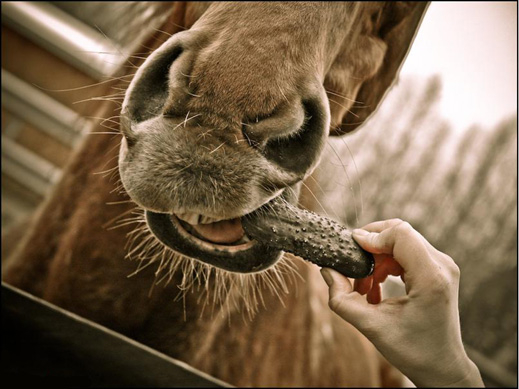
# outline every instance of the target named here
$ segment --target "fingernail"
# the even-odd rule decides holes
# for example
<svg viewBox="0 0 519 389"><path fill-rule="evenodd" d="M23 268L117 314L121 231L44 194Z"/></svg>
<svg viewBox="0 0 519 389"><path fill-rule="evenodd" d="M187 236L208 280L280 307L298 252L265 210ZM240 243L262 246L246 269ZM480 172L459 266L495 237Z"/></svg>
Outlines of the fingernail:
<svg viewBox="0 0 519 389"><path fill-rule="evenodd" d="M324 280L329 287L331 287L333 283L333 278L328 269L326 268L322 268L321 270L321 274Z"/></svg>
<svg viewBox="0 0 519 389"><path fill-rule="evenodd" d="M354 229L352 232L353 235L360 236L365 236L369 234L369 232L365 230L361 229Z"/></svg>

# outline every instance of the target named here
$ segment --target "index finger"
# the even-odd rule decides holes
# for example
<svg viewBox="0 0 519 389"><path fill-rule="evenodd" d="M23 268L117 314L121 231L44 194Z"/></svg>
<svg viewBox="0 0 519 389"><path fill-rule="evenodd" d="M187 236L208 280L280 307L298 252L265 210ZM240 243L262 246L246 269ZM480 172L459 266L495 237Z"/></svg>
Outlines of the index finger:
<svg viewBox="0 0 519 389"><path fill-rule="evenodd" d="M407 222L390 222L385 224L384 222L372 223L371 229L381 229L381 233L375 232L365 232L359 235L359 230L353 231L353 236L362 248L374 254L386 254L391 255L403 268L407 278L411 279L418 276L422 277L435 271L436 266L435 261L430 254L426 239L415 230ZM393 227L386 227L393 224Z"/></svg>
<svg viewBox="0 0 519 389"><path fill-rule="evenodd" d="M404 223L404 221L398 218L393 218L395 219L390 219L386 220L373 222L368 224L361 228L364 230L371 232L382 232L382 231L393 227L401 223Z"/></svg>

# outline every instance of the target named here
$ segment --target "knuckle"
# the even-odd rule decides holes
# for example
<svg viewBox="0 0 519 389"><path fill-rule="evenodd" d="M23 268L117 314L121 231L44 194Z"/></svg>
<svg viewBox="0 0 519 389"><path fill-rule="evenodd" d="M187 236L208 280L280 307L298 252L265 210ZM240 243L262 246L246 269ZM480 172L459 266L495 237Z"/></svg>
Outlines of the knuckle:
<svg viewBox="0 0 519 389"><path fill-rule="evenodd" d="M458 265L456 264L452 258L446 255L445 255L448 260L446 261L447 265L446 267L450 273L451 277L455 279L455 280L459 280L460 278L460 269Z"/></svg>
<svg viewBox="0 0 519 389"><path fill-rule="evenodd" d="M338 293L329 298L329 306L332 310L336 310L337 308L341 306L344 298L343 293Z"/></svg>
<svg viewBox="0 0 519 389"><path fill-rule="evenodd" d="M398 218L394 218L390 219L385 222L387 227L393 227L404 222L402 219Z"/></svg>
<svg viewBox="0 0 519 389"><path fill-rule="evenodd" d="M348 298L348 294L344 293L345 292L340 292L335 295L329 300L328 304L331 310L337 313L343 313L345 310L345 306L347 303Z"/></svg>
<svg viewBox="0 0 519 389"><path fill-rule="evenodd" d="M395 233L398 235L405 236L409 236L413 234L414 233L414 229L413 228L409 223L405 221L401 221L401 223L397 224L395 227Z"/></svg>
<svg viewBox="0 0 519 389"><path fill-rule="evenodd" d="M367 237L367 241L369 245L373 247L377 247L379 244L379 235L374 233L370 233Z"/></svg>
<svg viewBox="0 0 519 389"><path fill-rule="evenodd" d="M449 284L446 279L446 278L440 275L438 276L433 278L429 286L429 289L431 297L436 298L439 296L444 295L448 295L449 288Z"/></svg>
<svg viewBox="0 0 519 389"><path fill-rule="evenodd" d="M442 267L442 270L438 272L435 276L431 278L431 283L430 281L429 289L431 293L431 296L445 296L447 297L451 295L452 288L453 284L453 280L450 274L450 271L445 271Z"/></svg>
<svg viewBox="0 0 519 389"><path fill-rule="evenodd" d="M451 279L455 280L459 280L460 276L460 269L459 267L453 259L448 255L442 252L438 251L437 252L439 256L439 262L446 271L447 274Z"/></svg>

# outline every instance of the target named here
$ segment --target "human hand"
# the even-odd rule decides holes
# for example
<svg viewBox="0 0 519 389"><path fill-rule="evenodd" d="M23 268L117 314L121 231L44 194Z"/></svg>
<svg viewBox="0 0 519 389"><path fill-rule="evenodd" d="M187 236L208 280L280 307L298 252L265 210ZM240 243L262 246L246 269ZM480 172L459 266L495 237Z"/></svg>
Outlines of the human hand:
<svg viewBox="0 0 519 389"><path fill-rule="evenodd" d="M390 362L418 386L441 387L456 386L460 387L475 386L484 386L478 369L468 357L462 344L458 306L459 269L451 258L436 249L421 235L407 223L396 219L367 224L362 230L353 230L353 237L362 248L374 254L375 266L373 275L356 281L353 289L349 279L334 270L323 268L321 272L329 287L329 304L331 309L362 332ZM401 277L405 283L406 296L381 300L380 285L389 274ZM362 296L367 293L367 299Z"/></svg>

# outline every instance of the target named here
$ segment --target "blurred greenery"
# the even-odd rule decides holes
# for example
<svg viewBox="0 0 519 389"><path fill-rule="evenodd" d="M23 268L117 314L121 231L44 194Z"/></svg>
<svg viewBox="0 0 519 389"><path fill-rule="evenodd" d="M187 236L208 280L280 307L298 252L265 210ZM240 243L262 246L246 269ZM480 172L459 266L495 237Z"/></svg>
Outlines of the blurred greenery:
<svg viewBox="0 0 519 389"><path fill-rule="evenodd" d="M517 117L508 118L491 129L476 126L466 129L453 129L447 120L438 113L437 103L441 97L441 79L434 77L428 80L410 78L402 80L388 94L383 104L367 124L352 134L341 138L332 138L318 171L321 211L352 226L361 226L372 221L398 217L409 222L437 248L451 256L461 268L460 299L460 312L463 338L469 354L479 366L487 386L517 386Z"/></svg>

